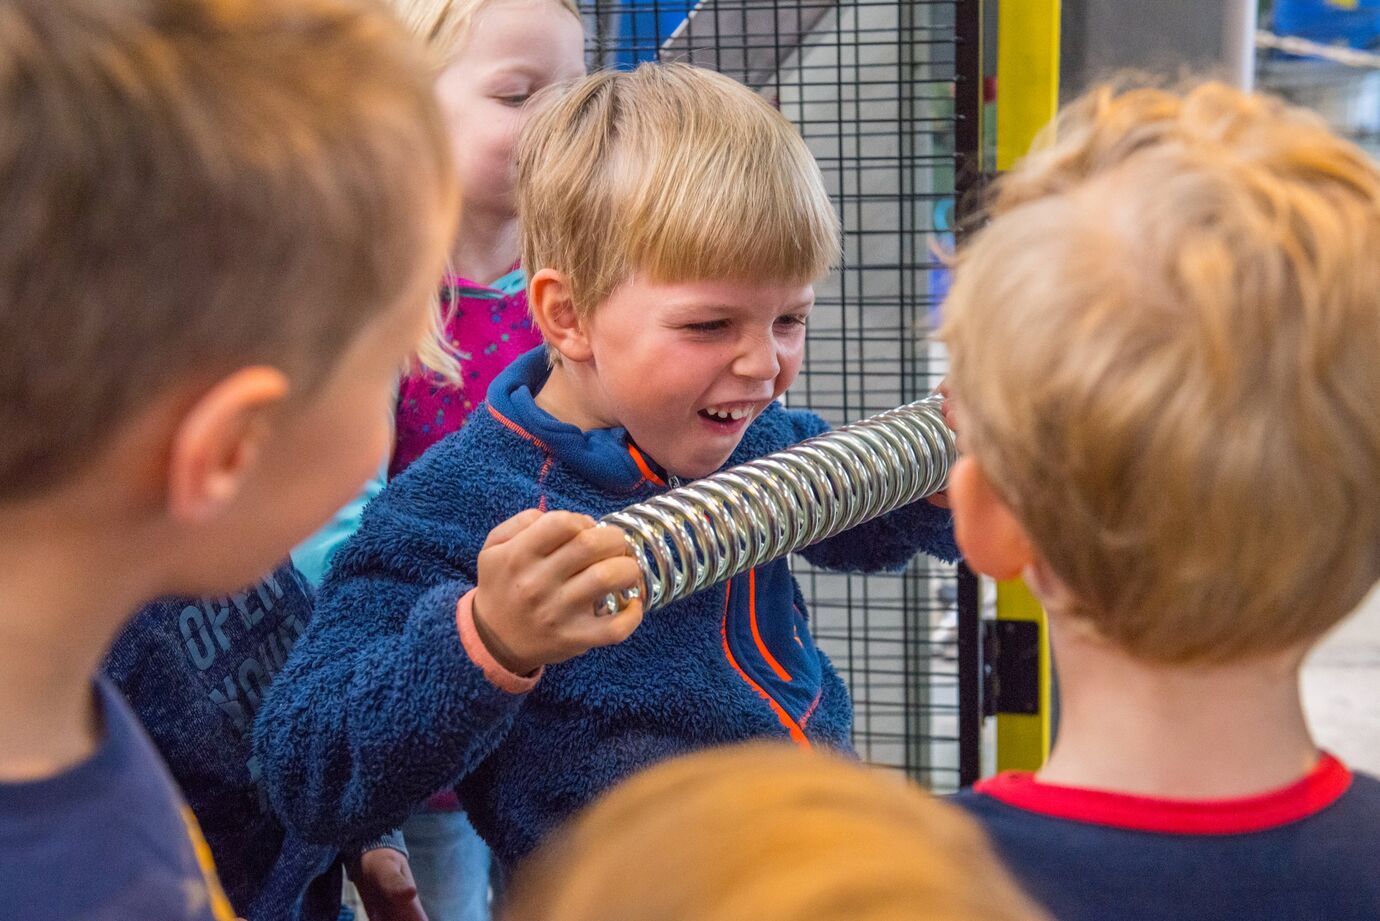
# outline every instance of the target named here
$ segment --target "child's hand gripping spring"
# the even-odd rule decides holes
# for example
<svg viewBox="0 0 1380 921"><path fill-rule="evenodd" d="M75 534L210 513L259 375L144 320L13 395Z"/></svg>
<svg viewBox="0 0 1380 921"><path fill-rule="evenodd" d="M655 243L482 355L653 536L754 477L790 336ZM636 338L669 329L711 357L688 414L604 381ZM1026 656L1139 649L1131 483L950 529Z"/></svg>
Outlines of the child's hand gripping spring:
<svg viewBox="0 0 1380 921"><path fill-rule="evenodd" d="M497 661L516 675L527 675L544 665L564 661L595 647L620 643L638 627L644 614L639 589L642 575L619 528L598 527L591 517L562 511L548 512L527 509L492 529L478 557L478 585L473 601L473 617L480 638ZM610 594L623 601L616 612L607 607Z"/></svg>

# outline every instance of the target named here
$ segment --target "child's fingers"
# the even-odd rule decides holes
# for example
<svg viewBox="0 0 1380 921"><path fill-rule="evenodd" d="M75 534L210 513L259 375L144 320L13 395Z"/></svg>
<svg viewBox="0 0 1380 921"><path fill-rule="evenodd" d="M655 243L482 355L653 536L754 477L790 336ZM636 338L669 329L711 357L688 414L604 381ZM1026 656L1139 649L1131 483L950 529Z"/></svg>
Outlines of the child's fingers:
<svg viewBox="0 0 1380 921"><path fill-rule="evenodd" d="M492 529L489 533L484 544L485 549L502 544L512 539L542 517L543 513L537 509L527 509L507 519Z"/></svg>
<svg viewBox="0 0 1380 921"><path fill-rule="evenodd" d="M623 642L636 631L643 619L643 609L641 600L635 600L630 602L614 616L599 618L595 621L595 633L590 647L612 645Z"/></svg>
<svg viewBox="0 0 1380 921"><path fill-rule="evenodd" d="M952 395L947 377L939 384L935 392L942 397L941 411L946 424L956 435L959 430L958 415L958 404Z"/></svg>
<svg viewBox="0 0 1380 921"><path fill-rule="evenodd" d="M608 595L617 594L634 587L641 587L641 572L635 560L627 555L599 560L565 581L561 589L561 602L579 610L588 610L592 614Z"/></svg>
<svg viewBox="0 0 1380 921"><path fill-rule="evenodd" d="M583 532L593 529L596 523L590 516L564 511L555 511L545 513L512 541L512 550L538 558L548 557Z"/></svg>
<svg viewBox="0 0 1380 921"><path fill-rule="evenodd" d="M543 576L559 582L565 582L601 560L623 557L627 559L629 550L624 531L615 527L594 527L579 532L561 546L552 552L542 566Z"/></svg>
<svg viewBox="0 0 1380 921"><path fill-rule="evenodd" d="M602 600L606 595L620 591L615 585L626 579L626 572L608 578L599 578L584 585L596 584L603 587L596 598L587 597L588 588L563 593L580 612L579 616L567 625L567 635L581 648L588 649L620 643L627 639L641 624L644 614L643 602L641 598L627 600L615 615L602 611ZM605 561L596 567L601 567L618 561Z"/></svg>

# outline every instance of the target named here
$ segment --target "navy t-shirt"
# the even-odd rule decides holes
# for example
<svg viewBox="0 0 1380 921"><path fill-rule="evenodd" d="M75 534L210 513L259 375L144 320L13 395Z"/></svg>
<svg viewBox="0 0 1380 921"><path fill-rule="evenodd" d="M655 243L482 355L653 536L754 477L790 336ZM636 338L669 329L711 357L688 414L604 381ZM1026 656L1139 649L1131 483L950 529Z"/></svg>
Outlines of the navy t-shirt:
<svg viewBox="0 0 1380 921"><path fill-rule="evenodd" d="M159 757L116 690L103 679L96 682L96 700L102 724L102 738L93 756L54 777L29 782L0 783L0 921L233 921L234 915L216 880L209 853L191 813L181 799Z"/></svg>
<svg viewBox="0 0 1380 921"><path fill-rule="evenodd" d="M1380 780L1353 772L1327 754L1312 773L1294 785L1265 795L1220 802L1164 800L1043 784L1027 773L1003 773L954 798L985 827L1001 857L1023 886L1060 921L1364 921L1380 920Z"/></svg>

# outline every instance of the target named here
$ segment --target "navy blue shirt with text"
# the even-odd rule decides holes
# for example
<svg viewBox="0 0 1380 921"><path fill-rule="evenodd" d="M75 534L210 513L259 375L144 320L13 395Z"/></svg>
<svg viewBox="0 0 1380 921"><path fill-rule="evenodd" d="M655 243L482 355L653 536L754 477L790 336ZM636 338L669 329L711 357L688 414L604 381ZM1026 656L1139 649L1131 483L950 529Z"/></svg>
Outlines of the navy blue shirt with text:
<svg viewBox="0 0 1380 921"><path fill-rule="evenodd" d="M224 887L237 914L251 921L335 921L340 912L342 873L338 847L303 841L287 831L269 806L260 785L260 769L251 747L251 727L262 698L312 616L312 593L303 578L289 562L257 584L222 599L165 598L143 607L116 639L105 663L105 672L126 697L150 735L195 814L211 848Z"/></svg>

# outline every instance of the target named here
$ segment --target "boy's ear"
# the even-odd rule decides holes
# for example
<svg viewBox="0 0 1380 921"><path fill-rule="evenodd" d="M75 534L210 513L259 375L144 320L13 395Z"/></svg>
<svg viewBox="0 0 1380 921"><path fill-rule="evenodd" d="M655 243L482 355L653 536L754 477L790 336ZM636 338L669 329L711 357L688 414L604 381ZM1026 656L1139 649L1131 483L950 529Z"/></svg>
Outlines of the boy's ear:
<svg viewBox="0 0 1380 921"><path fill-rule="evenodd" d="M589 360L592 356L586 325L576 313L569 278L554 269L546 268L535 273L529 283L529 302L533 317L547 343L565 358L576 362Z"/></svg>
<svg viewBox="0 0 1380 921"><path fill-rule="evenodd" d="M269 415L285 400L290 388L288 378L278 369L264 366L245 367L222 379L200 396L184 415L173 436L167 471L168 513L181 523L198 524L212 520L238 495L247 476L256 463L269 432Z"/></svg>
<svg viewBox="0 0 1380 921"><path fill-rule="evenodd" d="M1028 535L1014 513L995 489L985 473L971 456L960 457L951 474L947 491L955 525L955 537L967 563L973 569L1000 580L1017 577L1036 561L1036 553Z"/></svg>

